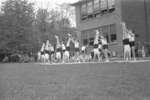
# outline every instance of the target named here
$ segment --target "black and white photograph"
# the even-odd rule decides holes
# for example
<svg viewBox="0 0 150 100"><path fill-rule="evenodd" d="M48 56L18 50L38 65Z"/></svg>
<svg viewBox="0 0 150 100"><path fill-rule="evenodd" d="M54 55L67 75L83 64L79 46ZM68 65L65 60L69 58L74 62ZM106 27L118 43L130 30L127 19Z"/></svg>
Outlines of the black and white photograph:
<svg viewBox="0 0 150 100"><path fill-rule="evenodd" d="M0 100L150 100L150 0L0 0Z"/></svg>

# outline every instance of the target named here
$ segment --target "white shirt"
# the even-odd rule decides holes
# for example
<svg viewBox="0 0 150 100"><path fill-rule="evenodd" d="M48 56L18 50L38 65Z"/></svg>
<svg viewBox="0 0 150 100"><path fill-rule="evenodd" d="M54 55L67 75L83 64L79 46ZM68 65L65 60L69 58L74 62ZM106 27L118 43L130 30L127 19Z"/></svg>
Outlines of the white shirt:
<svg viewBox="0 0 150 100"><path fill-rule="evenodd" d="M45 48L45 44L43 44L41 50L43 52Z"/></svg>
<svg viewBox="0 0 150 100"><path fill-rule="evenodd" d="M129 36L129 41L131 42L135 41L135 37L133 33L132 35Z"/></svg>
<svg viewBox="0 0 150 100"><path fill-rule="evenodd" d="M98 46L99 49L102 49L102 45L100 43Z"/></svg>
<svg viewBox="0 0 150 100"><path fill-rule="evenodd" d="M54 51L54 47L52 45L50 48L50 51Z"/></svg>
<svg viewBox="0 0 150 100"><path fill-rule="evenodd" d="M107 40L105 39L101 39L102 45L107 45Z"/></svg>
<svg viewBox="0 0 150 100"><path fill-rule="evenodd" d="M49 45L45 45L45 50L49 50Z"/></svg>
<svg viewBox="0 0 150 100"><path fill-rule="evenodd" d="M77 41L75 41L75 48L79 48L79 42Z"/></svg>
<svg viewBox="0 0 150 100"><path fill-rule="evenodd" d="M70 42L72 40L69 38L66 45L68 48L70 46Z"/></svg>
<svg viewBox="0 0 150 100"><path fill-rule="evenodd" d="M56 46L57 49L61 47L60 43L59 45L58 43Z"/></svg>
<svg viewBox="0 0 150 100"><path fill-rule="evenodd" d="M84 51L85 51L86 47L84 46L82 46L81 50Z"/></svg>
<svg viewBox="0 0 150 100"><path fill-rule="evenodd" d="M99 36L98 35L95 37L94 44L98 44L99 42Z"/></svg>
<svg viewBox="0 0 150 100"><path fill-rule="evenodd" d="M62 44L62 50L65 50L66 48L64 44Z"/></svg>

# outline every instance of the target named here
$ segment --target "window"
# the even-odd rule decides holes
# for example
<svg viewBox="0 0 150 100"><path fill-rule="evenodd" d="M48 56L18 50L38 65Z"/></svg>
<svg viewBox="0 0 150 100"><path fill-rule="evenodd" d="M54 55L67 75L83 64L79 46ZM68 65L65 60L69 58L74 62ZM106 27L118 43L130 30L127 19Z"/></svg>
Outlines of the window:
<svg viewBox="0 0 150 100"><path fill-rule="evenodd" d="M86 4L83 4L81 7L81 14L84 15L85 15L87 11L86 10Z"/></svg>
<svg viewBox="0 0 150 100"><path fill-rule="evenodd" d="M87 45L88 43L88 39L84 39L83 41L83 45Z"/></svg>
<svg viewBox="0 0 150 100"><path fill-rule="evenodd" d="M101 0L100 4L101 2L101 10L107 10L107 0Z"/></svg>
<svg viewBox="0 0 150 100"><path fill-rule="evenodd" d="M94 0L94 9L95 11L99 10L100 6L99 0Z"/></svg>
<svg viewBox="0 0 150 100"><path fill-rule="evenodd" d="M92 46L93 46L94 42L94 37L90 37L92 38L89 38L89 45Z"/></svg>
<svg viewBox="0 0 150 100"><path fill-rule="evenodd" d="M115 0L108 0L108 8L111 9L115 7Z"/></svg>
<svg viewBox="0 0 150 100"><path fill-rule="evenodd" d="M87 10L88 14L89 14L93 13L93 6L92 2L88 2L87 5Z"/></svg>
<svg viewBox="0 0 150 100"><path fill-rule="evenodd" d="M110 27L110 38L111 42L115 42L117 39L116 29L116 25L115 24L111 24Z"/></svg>
<svg viewBox="0 0 150 100"><path fill-rule="evenodd" d="M110 11L113 11L115 8L115 0L108 0L108 7Z"/></svg>
<svg viewBox="0 0 150 100"><path fill-rule="evenodd" d="M111 39L111 42L115 42L117 39L117 35L116 34L112 34L110 35Z"/></svg>
<svg viewBox="0 0 150 100"><path fill-rule="evenodd" d="M109 37L109 29L108 25L106 26L102 26L102 35L106 38L108 43L110 42Z"/></svg>
<svg viewBox="0 0 150 100"><path fill-rule="evenodd" d="M86 38L88 38L86 30L85 32L84 30L81 34L81 38L84 46L85 45L88 43L88 39Z"/></svg>

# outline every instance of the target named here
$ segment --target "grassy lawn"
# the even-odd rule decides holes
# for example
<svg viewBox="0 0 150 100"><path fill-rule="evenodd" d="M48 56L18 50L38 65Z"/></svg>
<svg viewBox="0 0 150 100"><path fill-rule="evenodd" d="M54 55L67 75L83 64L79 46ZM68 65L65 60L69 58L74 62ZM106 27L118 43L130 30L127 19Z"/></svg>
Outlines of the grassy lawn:
<svg viewBox="0 0 150 100"><path fill-rule="evenodd" d="M88 64L68 65L50 65L26 64L0 64L0 100L150 100L150 62L145 62L143 63L132 63L126 64L122 63L100 64Z"/></svg>

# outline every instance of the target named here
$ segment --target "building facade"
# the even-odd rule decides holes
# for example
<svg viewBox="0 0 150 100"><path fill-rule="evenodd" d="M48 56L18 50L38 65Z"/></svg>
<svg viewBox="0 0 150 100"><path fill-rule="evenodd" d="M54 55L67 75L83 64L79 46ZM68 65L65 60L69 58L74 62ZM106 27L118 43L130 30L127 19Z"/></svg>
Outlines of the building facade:
<svg viewBox="0 0 150 100"><path fill-rule="evenodd" d="M109 44L109 48L111 51L115 51L116 53L121 54L123 50L122 45L122 31L121 22L123 21L127 24L127 28L133 30L133 31L136 35L136 41L143 43L145 42L149 42L150 38L149 32L150 26L150 18L147 16L150 16L150 12L147 11L150 10L150 6L148 0L81 0L71 5L75 6L76 14L76 20L77 28L79 31L79 38L81 42L82 45L84 45L88 44L92 46L95 34L95 31L93 31L97 29L99 30L101 29L103 33L103 34L107 39Z"/></svg>

